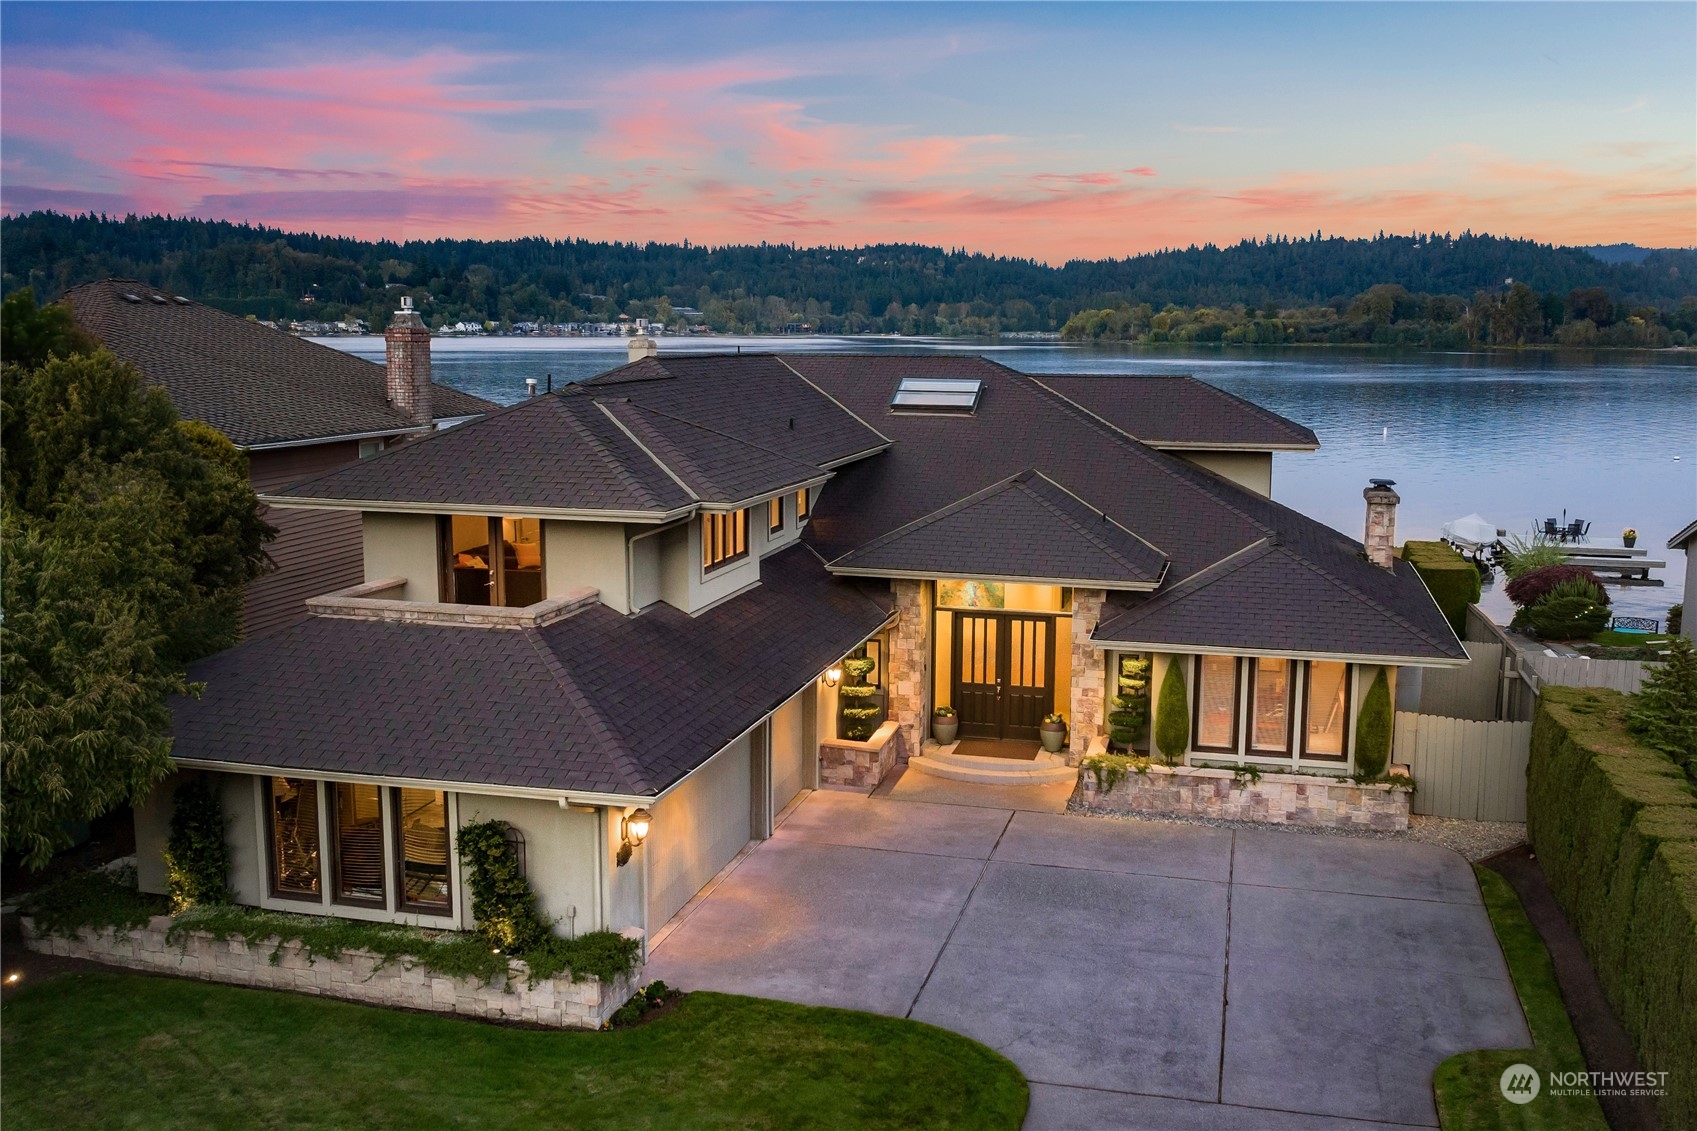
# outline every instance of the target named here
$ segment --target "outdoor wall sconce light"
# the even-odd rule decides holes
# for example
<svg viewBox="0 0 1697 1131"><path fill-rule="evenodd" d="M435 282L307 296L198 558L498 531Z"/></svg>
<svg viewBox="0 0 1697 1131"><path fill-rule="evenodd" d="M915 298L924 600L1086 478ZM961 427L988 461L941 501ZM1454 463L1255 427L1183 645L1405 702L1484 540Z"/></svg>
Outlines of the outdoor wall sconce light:
<svg viewBox="0 0 1697 1131"><path fill-rule="evenodd" d="M834 688L840 683L843 673L842 668L837 666L833 666L826 671L824 675L825 686Z"/></svg>
<svg viewBox="0 0 1697 1131"><path fill-rule="evenodd" d="M616 858L617 866L623 866L630 860L634 847L641 845L648 834L652 818L651 812L646 808L639 808L623 819L621 825L621 845Z"/></svg>

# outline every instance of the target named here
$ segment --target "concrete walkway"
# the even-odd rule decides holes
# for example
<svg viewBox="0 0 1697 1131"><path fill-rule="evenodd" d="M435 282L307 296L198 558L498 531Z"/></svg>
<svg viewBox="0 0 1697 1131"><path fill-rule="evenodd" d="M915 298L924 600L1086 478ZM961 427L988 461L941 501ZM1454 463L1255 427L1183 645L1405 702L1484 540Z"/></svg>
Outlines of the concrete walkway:
<svg viewBox="0 0 1697 1131"><path fill-rule="evenodd" d="M773 838L743 856L656 939L647 974L686 989L710 989L913 1017L969 1035L1009 1056L1032 1082L1031 1128L1268 1131L1436 1125L1431 1072L1448 1055L1478 1047L1527 1047L1529 1036L1469 867L1457 854L1427 845L1250 829L1238 830L817 793L792 810Z"/></svg>

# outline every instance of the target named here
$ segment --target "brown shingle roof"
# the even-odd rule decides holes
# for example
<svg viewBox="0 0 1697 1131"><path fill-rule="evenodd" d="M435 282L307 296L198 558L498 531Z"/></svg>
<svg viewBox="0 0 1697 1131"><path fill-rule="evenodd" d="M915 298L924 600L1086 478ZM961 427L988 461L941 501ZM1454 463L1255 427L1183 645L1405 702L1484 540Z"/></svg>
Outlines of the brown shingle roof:
<svg viewBox="0 0 1697 1131"><path fill-rule="evenodd" d="M387 402L384 367L179 297L133 280L110 279L72 289L64 296L77 322L112 352L141 371L148 383L165 388L180 415L209 423L242 447L301 442L328 437L405 432L414 426ZM475 416L494 410L491 403L439 383L433 385L436 418Z"/></svg>
<svg viewBox="0 0 1697 1131"><path fill-rule="evenodd" d="M1034 379L1146 444L1157 447L1188 448L1222 447L1237 450L1313 449L1320 445L1312 430L1246 400L1189 376L1149 376L1037 375Z"/></svg>

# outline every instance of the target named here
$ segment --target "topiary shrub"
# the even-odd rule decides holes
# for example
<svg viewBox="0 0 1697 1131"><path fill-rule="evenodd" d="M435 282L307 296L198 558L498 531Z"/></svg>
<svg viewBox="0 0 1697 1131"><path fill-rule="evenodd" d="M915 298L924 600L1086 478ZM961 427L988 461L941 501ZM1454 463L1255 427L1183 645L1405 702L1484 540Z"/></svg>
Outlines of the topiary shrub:
<svg viewBox="0 0 1697 1131"><path fill-rule="evenodd" d="M1505 587L1505 592L1513 603L1521 609L1529 608L1552 594L1556 588L1566 582L1577 580L1588 582L1595 595L1593 601L1607 607L1610 598L1595 574L1588 568L1569 565L1550 565L1529 571L1513 578Z"/></svg>
<svg viewBox="0 0 1697 1131"><path fill-rule="evenodd" d="M1190 726L1188 702L1183 669L1184 661L1175 656L1168 664L1160 690L1154 736L1156 748L1168 766L1176 765L1188 749Z"/></svg>
<svg viewBox="0 0 1697 1131"><path fill-rule="evenodd" d="M1609 615L1607 608L1593 600L1592 596L1582 591L1577 593L1562 593L1545 598L1524 612L1524 620L1540 638L1555 640L1586 639L1603 630L1608 623Z"/></svg>
<svg viewBox="0 0 1697 1131"><path fill-rule="evenodd" d="M210 778L195 776L177 788L164 854L171 911L175 915L196 906L229 903L228 877L230 866L230 851L225 837L226 823L219 798Z"/></svg>
<svg viewBox="0 0 1697 1131"><path fill-rule="evenodd" d="M1376 778L1385 774L1391 749L1393 717L1386 670L1381 667L1370 686L1357 721L1355 756L1357 771L1363 777Z"/></svg>
<svg viewBox="0 0 1697 1131"><path fill-rule="evenodd" d="M535 895L506 836L506 824L498 819L464 825L458 832L458 854L470 870L467 880L477 932L497 947L509 953L521 953L538 947L551 935L551 927L537 909Z"/></svg>
<svg viewBox="0 0 1697 1131"><path fill-rule="evenodd" d="M1148 682L1150 659L1142 656L1125 656L1120 659L1118 677L1119 693L1111 700L1113 709L1107 715L1110 742L1117 748L1128 750L1134 746L1147 723L1149 714Z"/></svg>
<svg viewBox="0 0 1697 1131"><path fill-rule="evenodd" d="M1478 567L1443 542L1409 541L1402 547L1402 557L1411 564L1458 636L1464 632L1467 606L1480 600L1482 583Z"/></svg>

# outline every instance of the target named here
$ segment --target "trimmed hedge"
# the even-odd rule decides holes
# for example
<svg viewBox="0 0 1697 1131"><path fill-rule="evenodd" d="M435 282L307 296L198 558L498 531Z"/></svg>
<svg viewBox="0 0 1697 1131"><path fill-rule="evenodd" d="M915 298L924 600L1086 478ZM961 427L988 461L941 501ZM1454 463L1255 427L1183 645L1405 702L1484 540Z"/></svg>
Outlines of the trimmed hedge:
<svg viewBox="0 0 1697 1131"><path fill-rule="evenodd" d="M1433 541L1408 541L1402 548L1402 557L1414 567L1458 636L1464 634L1467 607L1481 599L1482 585L1480 574L1476 566L1447 544Z"/></svg>
<svg viewBox="0 0 1697 1131"><path fill-rule="evenodd" d="M1528 828L1530 839L1552 888L1582 940L1611 1004L1633 1037L1646 1070L1667 1072L1667 1094L1658 1102L1664 1127L1697 1126L1697 975L1697 796L1670 758L1638 743L1623 727L1631 699L1611 690L1546 686L1534 721L1528 775Z"/></svg>

